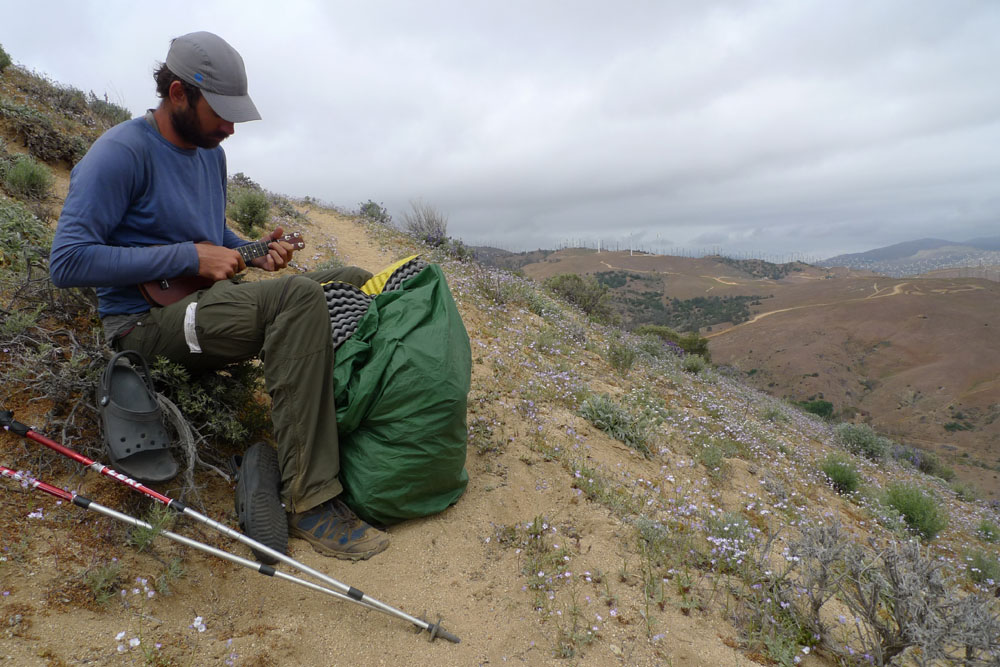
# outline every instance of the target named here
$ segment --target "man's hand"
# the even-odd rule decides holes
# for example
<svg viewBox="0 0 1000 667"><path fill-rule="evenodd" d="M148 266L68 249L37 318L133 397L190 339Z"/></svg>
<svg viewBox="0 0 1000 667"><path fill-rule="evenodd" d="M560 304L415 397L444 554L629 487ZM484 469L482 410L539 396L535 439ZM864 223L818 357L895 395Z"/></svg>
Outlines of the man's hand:
<svg viewBox="0 0 1000 667"><path fill-rule="evenodd" d="M269 251L267 255L252 260L252 265L266 271L276 271L286 267L291 258L292 253L295 249L292 245L284 241L276 241L273 239L280 239L284 234L283 228L278 227L270 234L265 236L261 241L268 242Z"/></svg>
<svg viewBox="0 0 1000 667"><path fill-rule="evenodd" d="M205 242L194 244L198 255L199 263L198 275L216 281L231 278L247 267L239 253L235 250Z"/></svg>

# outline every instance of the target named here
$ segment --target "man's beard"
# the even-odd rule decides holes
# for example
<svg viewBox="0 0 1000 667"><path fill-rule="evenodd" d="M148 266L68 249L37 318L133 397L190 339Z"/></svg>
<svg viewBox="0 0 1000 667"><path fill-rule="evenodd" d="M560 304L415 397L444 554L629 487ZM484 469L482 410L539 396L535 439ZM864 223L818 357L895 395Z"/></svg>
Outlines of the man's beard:
<svg viewBox="0 0 1000 667"><path fill-rule="evenodd" d="M217 147L228 135L222 132L207 134L203 131L196 109L190 105L184 110L178 110L172 111L170 117L174 130L185 143L192 144L200 148L209 149Z"/></svg>

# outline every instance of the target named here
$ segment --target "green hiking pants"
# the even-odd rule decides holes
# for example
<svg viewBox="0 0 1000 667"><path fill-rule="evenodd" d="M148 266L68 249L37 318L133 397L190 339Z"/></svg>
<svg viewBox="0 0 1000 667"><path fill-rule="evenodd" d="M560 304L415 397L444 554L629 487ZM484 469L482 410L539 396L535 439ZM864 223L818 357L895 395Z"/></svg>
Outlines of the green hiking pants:
<svg viewBox="0 0 1000 667"><path fill-rule="evenodd" d="M328 308L320 283L335 280L361 286L373 275L355 266L246 283L219 282L164 308L153 308L134 328L114 341L115 349L135 349L150 360L161 355L195 372L220 369L227 365L259 356L263 365L266 389L272 400L271 414L282 479L281 499L289 512L303 512L342 493L333 377L334 357Z"/></svg>

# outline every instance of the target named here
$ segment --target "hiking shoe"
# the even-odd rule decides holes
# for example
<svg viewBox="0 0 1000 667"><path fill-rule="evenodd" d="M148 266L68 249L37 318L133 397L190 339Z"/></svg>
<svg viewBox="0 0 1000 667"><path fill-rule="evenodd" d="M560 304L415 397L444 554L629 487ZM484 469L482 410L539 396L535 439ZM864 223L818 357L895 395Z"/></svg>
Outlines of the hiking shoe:
<svg viewBox="0 0 1000 667"><path fill-rule="evenodd" d="M335 498L305 512L289 515L288 519L290 535L307 540L318 553L342 559L357 560L367 559L387 548L389 544L388 534L379 531L356 516L352 510L340 500Z"/></svg>
<svg viewBox="0 0 1000 667"><path fill-rule="evenodd" d="M263 442L257 442L248 448L238 465L235 504L240 527L247 536L285 555L288 550L288 529L285 511L280 501L280 473L275 449ZM265 564L277 564L278 560L253 548L254 557Z"/></svg>

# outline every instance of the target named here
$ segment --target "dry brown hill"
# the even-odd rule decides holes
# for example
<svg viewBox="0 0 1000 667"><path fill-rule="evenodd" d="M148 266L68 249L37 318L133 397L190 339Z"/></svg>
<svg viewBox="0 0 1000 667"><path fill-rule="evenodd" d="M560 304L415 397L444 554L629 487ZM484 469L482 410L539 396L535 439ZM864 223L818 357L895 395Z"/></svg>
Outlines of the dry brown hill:
<svg viewBox="0 0 1000 667"><path fill-rule="evenodd" d="M965 478L975 480L981 490L995 497L1000 488L995 472L1000 454L1000 349L996 332L1000 326L1000 308L989 305L1000 303L1000 283L969 279L854 280L843 291L849 298L817 299L818 303L802 302L756 315L750 322L709 334L714 358L751 374L751 383L799 400L815 397L825 398L842 410L857 411L857 417L894 438L948 455Z"/></svg>
<svg viewBox="0 0 1000 667"><path fill-rule="evenodd" d="M113 522L0 479L0 659L14 665L121 664L182 665L500 665L810 665L906 663L966 652L983 665L1000 649L993 578L1000 577L996 510L889 456L873 460L847 452L827 425L724 374L596 324L529 281L450 257L446 248L426 249L399 232L335 211L302 203L294 220L311 244L292 270L304 270L331 259L371 266L419 251L443 267L471 339L473 368L469 400L468 491L443 513L388 528L393 545L370 561L351 564L325 558L293 539L292 556L404 611L443 622L463 643L428 642L403 621L265 577L158 539L137 549L138 535ZM70 357L94 329L84 302L75 321L25 297L45 290L44 275L25 273L23 259L44 264L44 255L3 238L0 292L0 404L59 440L72 436L73 446L100 455L91 387L81 380L91 360ZM0 463L36 474L116 508L145 516L149 503L106 478L83 472L29 441L1 434ZM199 464L186 500L219 521L235 526L231 481ZM183 520L171 529L249 557L249 551ZM857 491L840 495L820 469L832 462L856 476ZM29 226L22 204L3 193L0 212ZM56 398L47 394L53 374L79 392ZM201 443L200 456L210 460L225 449L215 441ZM178 479L161 490L175 496L185 491ZM0 104L9 93L7 73L0 75ZM925 547L910 541L910 530L924 530ZM59 207L55 193L41 207ZM916 496L924 514L911 513ZM912 603L926 613L907 615ZM65 179L66 165L51 164Z"/></svg>
<svg viewBox="0 0 1000 667"><path fill-rule="evenodd" d="M728 322L701 331L709 339L714 361L741 370L752 384L775 395L797 401L820 398L832 402L843 418L862 420L897 439L945 455L961 476L992 497L1000 493L997 473L1000 454L1000 340L996 333L1000 320L1000 284L986 280L957 277L896 279L842 268L826 269L805 266L779 279L757 278L719 260L585 251L559 251L542 262L523 267L524 274L540 280L564 272L591 274L614 270L658 277L666 297L684 299L705 296L766 296L751 309L749 320L734 327Z"/></svg>

